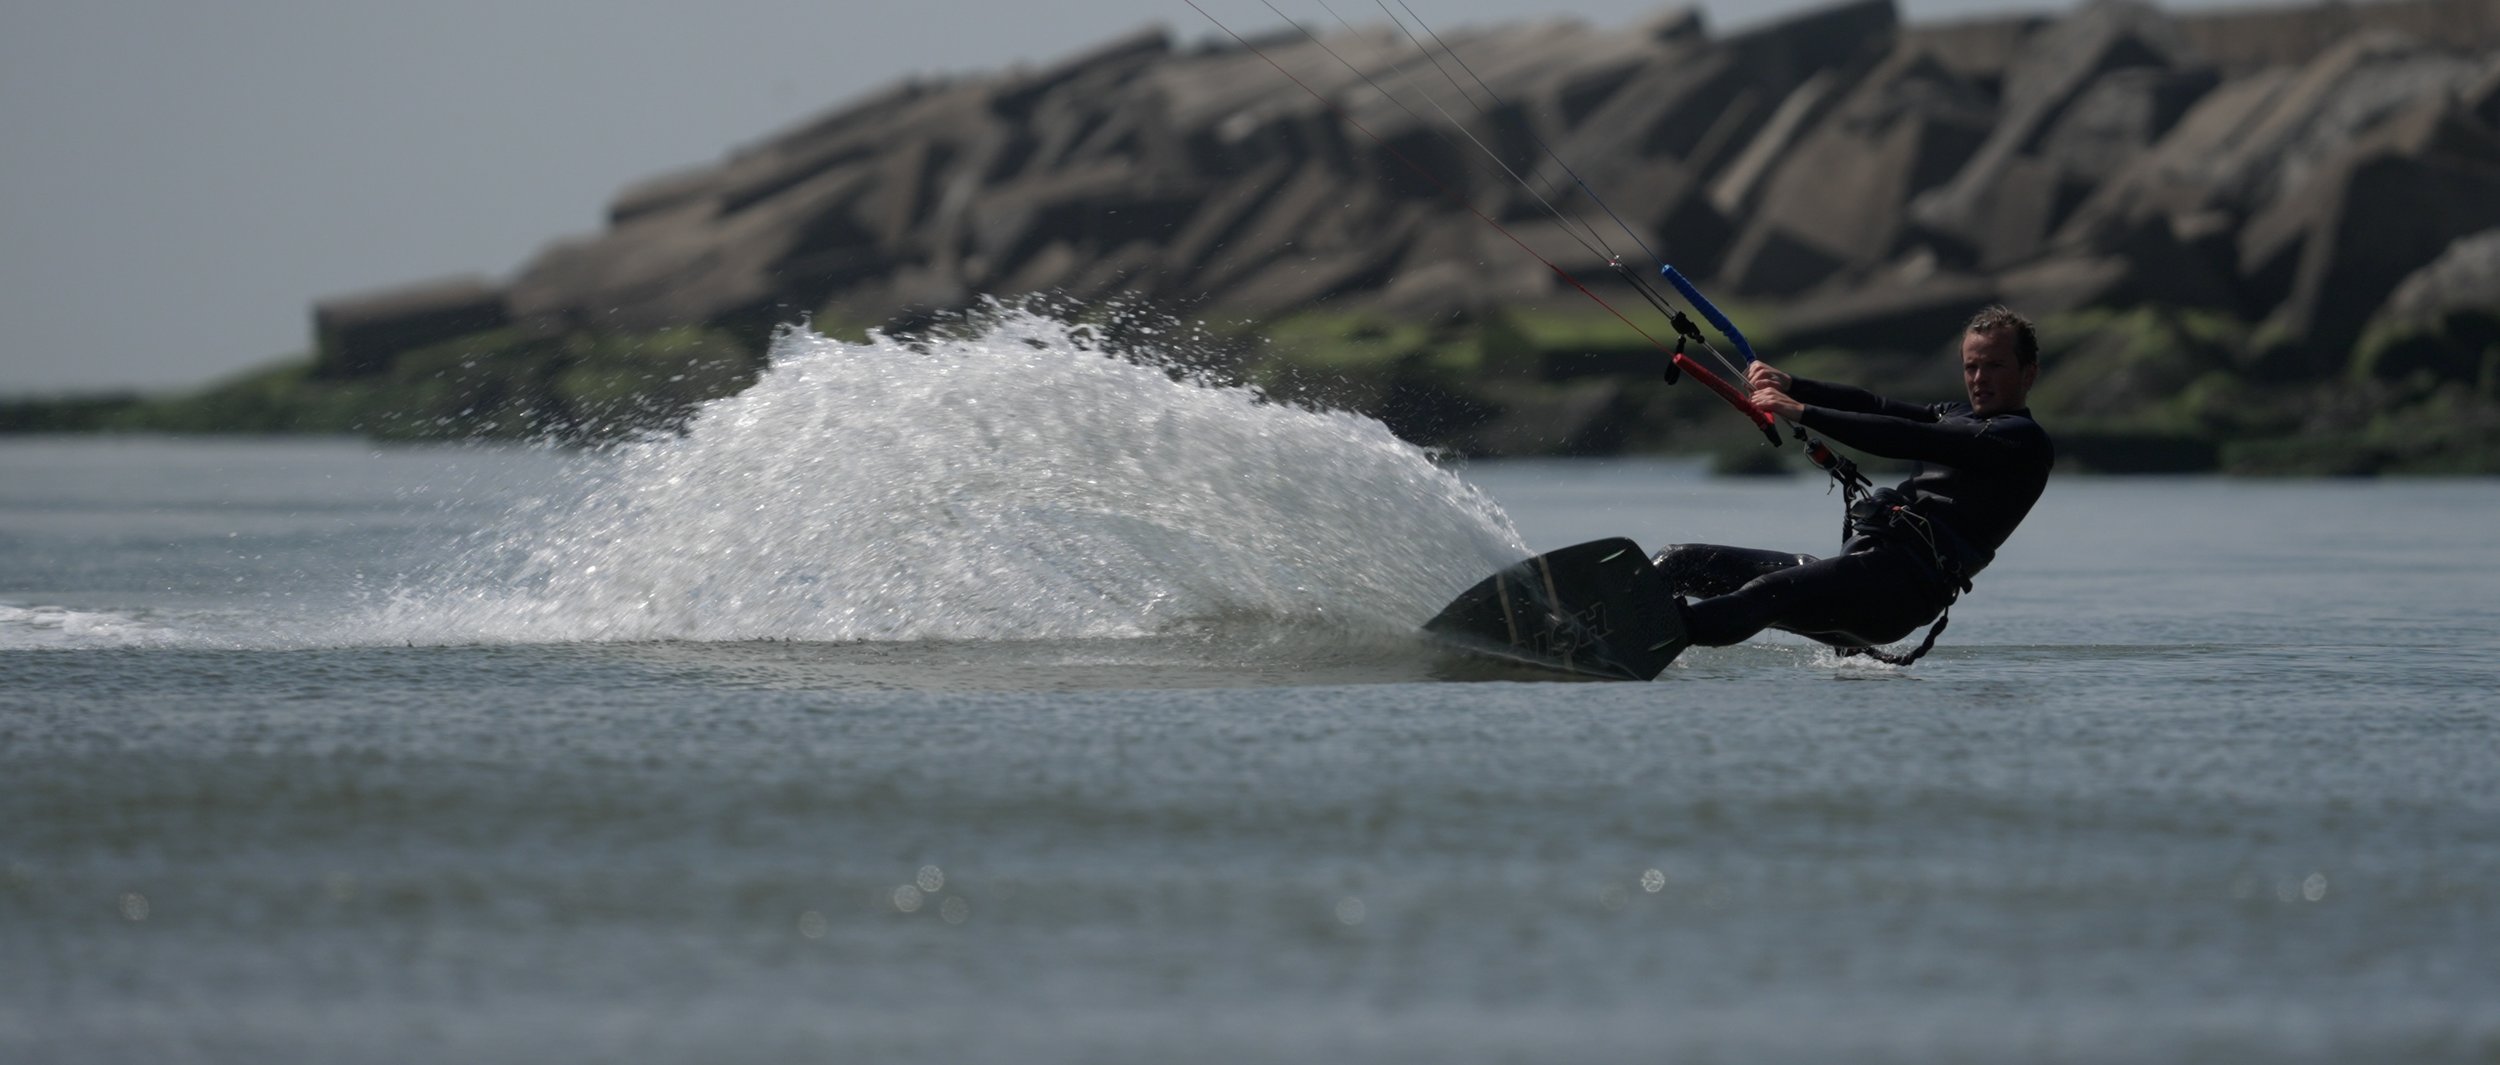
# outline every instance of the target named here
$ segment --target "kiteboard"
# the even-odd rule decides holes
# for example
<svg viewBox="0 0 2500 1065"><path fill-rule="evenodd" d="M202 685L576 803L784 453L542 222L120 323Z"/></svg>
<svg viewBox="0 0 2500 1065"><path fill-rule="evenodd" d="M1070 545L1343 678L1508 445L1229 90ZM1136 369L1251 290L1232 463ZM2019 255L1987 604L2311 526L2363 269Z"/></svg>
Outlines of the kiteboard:
<svg viewBox="0 0 2500 1065"><path fill-rule="evenodd" d="M1454 599L1423 628L1438 641L1467 651L1584 676L1629 680L1653 680L1688 644L1669 582L1631 539L1613 538L1575 545L1519 562L1488 577Z"/></svg>

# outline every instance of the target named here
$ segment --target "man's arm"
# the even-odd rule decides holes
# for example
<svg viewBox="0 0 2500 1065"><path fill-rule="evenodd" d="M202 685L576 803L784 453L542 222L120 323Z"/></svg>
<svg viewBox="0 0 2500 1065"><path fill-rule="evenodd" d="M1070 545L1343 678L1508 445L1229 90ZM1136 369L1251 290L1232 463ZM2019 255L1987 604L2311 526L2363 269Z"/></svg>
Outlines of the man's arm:
<svg viewBox="0 0 2500 1065"><path fill-rule="evenodd" d="M1747 368L1747 383L1755 393L1754 399L1758 407L1795 421L1800 405L1809 404L1838 410L1931 422L1938 417L1936 409L1897 402L1857 388L1796 377L1758 359Z"/></svg>
<svg viewBox="0 0 2500 1065"><path fill-rule="evenodd" d="M1802 404L1840 411L1868 414L1920 422L1934 422L1938 416L1934 408L1904 403L1853 387L1801 378L1791 378L1790 386L1784 391Z"/></svg>
<svg viewBox="0 0 2500 1065"><path fill-rule="evenodd" d="M1975 471L2016 471L2036 464L2049 447L2046 433L2026 416L2007 416L1984 420L1965 418L1944 420L1941 408L1916 406L1888 399L1860 389L1799 378L1757 361L1747 371L1755 404L1763 410L1819 432L1840 443L1887 458L1934 462Z"/></svg>
<svg viewBox="0 0 2500 1065"><path fill-rule="evenodd" d="M1816 405L1803 407L1796 421L1840 443L1881 457L1935 462L1963 469L1992 472L2015 471L2037 465L2046 446L2046 434L2030 418L2010 415L1985 420L1969 418L1920 421L1873 413L1855 412Z"/></svg>

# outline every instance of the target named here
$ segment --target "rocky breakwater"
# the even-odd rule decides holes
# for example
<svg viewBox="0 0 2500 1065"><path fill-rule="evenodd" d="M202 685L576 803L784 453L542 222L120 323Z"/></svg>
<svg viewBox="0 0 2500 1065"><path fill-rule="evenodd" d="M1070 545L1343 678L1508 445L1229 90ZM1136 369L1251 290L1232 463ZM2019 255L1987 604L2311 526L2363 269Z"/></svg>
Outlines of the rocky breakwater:
<svg viewBox="0 0 2500 1065"><path fill-rule="evenodd" d="M806 315L851 326L910 321L997 296L1052 291L1081 306L1114 299L1217 322L1256 322L1272 341L1238 347L1244 374L1364 407L1415 439L1485 454L1682 446L1717 439L1706 403L1625 379L1642 346L1618 325L1573 323L1592 308L1454 200L1499 219L1569 271L1602 279L1606 248L1585 246L1478 144L1621 252L1638 250L1537 144L1550 144L1649 246L1739 304L1763 340L1819 371L1879 380L1934 353L1976 304L2002 299L2053 323L2042 406L2075 428L2080 455L2100 464L2387 468L2489 461L2500 354L2488 232L2500 231L2500 0L2405 0L2173 16L2143 4L2095 2L2065 15L1903 26L1890 0L1857 0L1725 35L1682 10L1627 29L1553 23L1443 34L1489 90L1467 104L1416 40L1387 25L1229 44L1183 49L1161 29L1123 38L1045 69L899 85L693 170L633 184L611 203L605 231L555 244L502 282L439 283L318 304L316 380L387 379L409 365L506 359L514 369L490 405L509 426L588 425L593 398L659 412L744 383L767 328ZM654 404L632 384L666 377L678 391Z"/></svg>

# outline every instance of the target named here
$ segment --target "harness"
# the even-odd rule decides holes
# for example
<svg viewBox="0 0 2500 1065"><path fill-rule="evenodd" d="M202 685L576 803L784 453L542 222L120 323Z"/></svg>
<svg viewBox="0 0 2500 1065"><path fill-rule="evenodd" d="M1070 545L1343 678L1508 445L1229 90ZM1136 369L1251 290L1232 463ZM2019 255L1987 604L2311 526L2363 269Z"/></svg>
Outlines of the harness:
<svg viewBox="0 0 2500 1065"><path fill-rule="evenodd" d="M1866 538L1898 544L1931 565L1947 584L1947 603L1918 646L1904 656L1869 646L1841 647L1837 652L1842 658L1863 656L1894 666L1908 666L1928 654L1949 622L1949 611L1960 595L1973 589L1970 574L1988 561L1987 555L1952 531L1916 511L1899 491L1891 488L1872 488L1846 459L1837 459L1854 479L1832 472L1842 489L1845 505L1843 524L1844 543Z"/></svg>

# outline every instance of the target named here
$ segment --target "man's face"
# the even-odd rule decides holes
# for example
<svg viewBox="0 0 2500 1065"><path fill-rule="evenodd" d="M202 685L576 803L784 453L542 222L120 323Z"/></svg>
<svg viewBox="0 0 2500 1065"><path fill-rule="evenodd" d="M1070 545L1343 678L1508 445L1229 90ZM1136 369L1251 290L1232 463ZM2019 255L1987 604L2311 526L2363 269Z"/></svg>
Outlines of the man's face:
<svg viewBox="0 0 2500 1065"><path fill-rule="evenodd" d="M2026 405L2028 392L2038 375L2038 365L2025 366L2019 365L2014 337L2009 331L1994 331L1986 333L1965 333L1962 345L1962 369L1968 397L1975 416L1989 417L2021 409Z"/></svg>

